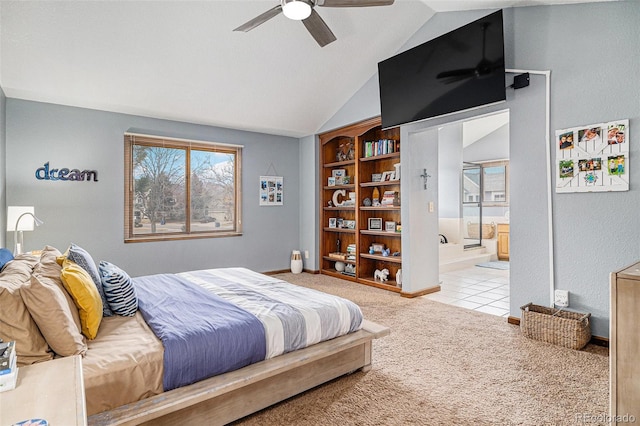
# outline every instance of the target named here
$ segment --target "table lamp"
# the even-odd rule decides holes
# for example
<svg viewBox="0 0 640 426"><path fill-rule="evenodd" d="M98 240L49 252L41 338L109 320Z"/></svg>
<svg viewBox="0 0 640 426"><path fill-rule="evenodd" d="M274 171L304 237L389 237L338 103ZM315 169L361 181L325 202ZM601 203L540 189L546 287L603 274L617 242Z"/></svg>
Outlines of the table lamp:
<svg viewBox="0 0 640 426"><path fill-rule="evenodd" d="M7 231L14 231L14 256L23 253L23 231L33 231L35 227L45 223L34 215L34 206L9 206L7 214Z"/></svg>

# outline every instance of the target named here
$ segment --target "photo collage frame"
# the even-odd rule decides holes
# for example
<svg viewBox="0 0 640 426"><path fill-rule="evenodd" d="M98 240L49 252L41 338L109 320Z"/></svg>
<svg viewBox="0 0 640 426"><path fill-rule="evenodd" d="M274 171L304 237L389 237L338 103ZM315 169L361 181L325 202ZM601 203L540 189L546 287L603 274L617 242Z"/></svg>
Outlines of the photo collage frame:
<svg viewBox="0 0 640 426"><path fill-rule="evenodd" d="M625 119L558 130L555 132L556 160L556 193L588 192L629 191L629 120Z"/></svg>
<svg viewBox="0 0 640 426"><path fill-rule="evenodd" d="M260 181L259 192L260 206L279 206L283 205L283 198L284 192L283 181L283 177L279 176L260 176L259 181Z"/></svg>

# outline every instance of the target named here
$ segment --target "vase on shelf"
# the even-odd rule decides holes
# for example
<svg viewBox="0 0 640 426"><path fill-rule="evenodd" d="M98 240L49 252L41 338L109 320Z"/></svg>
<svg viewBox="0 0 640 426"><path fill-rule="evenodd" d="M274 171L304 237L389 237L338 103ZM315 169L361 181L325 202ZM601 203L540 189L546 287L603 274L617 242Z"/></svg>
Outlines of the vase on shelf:
<svg viewBox="0 0 640 426"><path fill-rule="evenodd" d="M301 255L300 251L296 250L295 249L292 253L291 260L291 272L295 274L297 274L301 273L303 268L303 264Z"/></svg>
<svg viewBox="0 0 640 426"><path fill-rule="evenodd" d="M380 193L377 187L374 187L373 191L372 192L372 206L379 206L380 204Z"/></svg>

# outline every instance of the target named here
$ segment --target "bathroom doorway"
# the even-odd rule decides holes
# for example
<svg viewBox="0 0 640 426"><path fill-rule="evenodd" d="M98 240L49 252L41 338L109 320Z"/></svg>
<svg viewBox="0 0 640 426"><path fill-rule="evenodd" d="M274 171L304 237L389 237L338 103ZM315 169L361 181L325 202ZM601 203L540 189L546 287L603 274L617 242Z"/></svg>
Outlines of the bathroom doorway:
<svg viewBox="0 0 640 426"><path fill-rule="evenodd" d="M448 124L439 128L438 158L439 218L440 233L446 237L447 244L441 244L439 266L441 291L427 296L429 299L504 317L509 316L510 282L509 263L498 258L497 226L509 222L509 111Z"/></svg>

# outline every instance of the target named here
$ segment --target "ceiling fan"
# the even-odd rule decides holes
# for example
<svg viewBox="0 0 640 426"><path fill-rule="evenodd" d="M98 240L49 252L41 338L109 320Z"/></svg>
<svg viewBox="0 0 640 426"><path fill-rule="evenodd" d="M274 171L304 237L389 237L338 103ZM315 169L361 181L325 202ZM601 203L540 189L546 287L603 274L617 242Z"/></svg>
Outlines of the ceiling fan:
<svg viewBox="0 0 640 426"><path fill-rule="evenodd" d="M281 13L293 20L301 20L309 32L320 46L323 47L337 39L326 23L314 9L315 6L328 7L359 7L382 6L394 4L394 0L280 0L280 4L233 30L247 32Z"/></svg>

